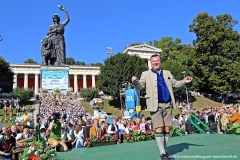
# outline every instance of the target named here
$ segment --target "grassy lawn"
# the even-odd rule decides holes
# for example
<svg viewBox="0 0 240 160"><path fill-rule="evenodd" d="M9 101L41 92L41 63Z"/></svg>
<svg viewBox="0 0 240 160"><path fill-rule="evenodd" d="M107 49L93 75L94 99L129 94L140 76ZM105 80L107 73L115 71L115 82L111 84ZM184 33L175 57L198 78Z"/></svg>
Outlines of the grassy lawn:
<svg viewBox="0 0 240 160"><path fill-rule="evenodd" d="M4 112L2 108L0 111L0 118L1 122L3 122L5 127L11 127L12 125L12 121L11 122L10 117L7 113L7 121L4 121ZM16 108L14 108L13 111L12 120L14 120L16 119ZM25 107L27 108L32 108L32 104L31 106L30 104ZM9 111L8 112L9 114Z"/></svg>
<svg viewBox="0 0 240 160"><path fill-rule="evenodd" d="M112 116L121 117L123 116L123 114L121 110L121 105L119 100L107 99L105 99L104 102L104 107L103 111L107 113L107 114L111 116L112 114ZM87 111L88 112L92 114L93 116L93 109L89 106L89 102L83 101L81 101L82 104ZM150 116L150 113L147 111L143 110L141 113L141 115Z"/></svg>
<svg viewBox="0 0 240 160"><path fill-rule="evenodd" d="M209 99L208 98L196 97L195 96L196 100L196 101L193 102L193 106L198 109L200 108L213 107L218 107L223 106L223 104Z"/></svg>
<svg viewBox="0 0 240 160"><path fill-rule="evenodd" d="M104 100L105 106L106 107L102 110L105 112L109 115L117 116L118 117L122 117L123 115L121 109L121 105L119 100L107 99ZM216 102L206 98L196 97L195 96L195 100L193 103L193 107L198 108L196 109L208 107L222 106L224 104L217 102ZM93 109L89 106L89 102L81 101L86 110L93 115ZM141 115L147 116L151 116L150 115L149 111L145 110L142 110ZM178 109L173 109L172 111L174 115L179 114L181 114L180 110ZM144 100L145 99L141 100L141 103L142 109L145 104L146 104Z"/></svg>

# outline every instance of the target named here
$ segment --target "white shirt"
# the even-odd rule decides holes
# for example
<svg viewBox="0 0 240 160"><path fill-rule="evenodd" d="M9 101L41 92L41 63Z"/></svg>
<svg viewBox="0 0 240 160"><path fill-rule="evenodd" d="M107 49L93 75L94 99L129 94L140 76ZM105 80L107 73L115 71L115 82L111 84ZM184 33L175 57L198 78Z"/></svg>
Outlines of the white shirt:
<svg viewBox="0 0 240 160"><path fill-rule="evenodd" d="M65 132L66 134L66 138L69 140L71 140L71 138L69 134L68 133L64 131L61 135L61 139L64 141L66 141L66 139L64 139Z"/></svg>
<svg viewBox="0 0 240 160"><path fill-rule="evenodd" d="M111 131L112 126L113 125L115 126L115 132L117 132L118 131L117 126L113 124L111 125L109 125L108 130L109 135L110 134L114 132L114 131Z"/></svg>
<svg viewBox="0 0 240 160"><path fill-rule="evenodd" d="M118 123L117 121L118 129L120 130L124 130L125 132L125 128L123 123Z"/></svg>
<svg viewBox="0 0 240 160"><path fill-rule="evenodd" d="M32 137L32 135L30 134L18 133L20 134L16 134L18 135L14 138L17 140L20 140L21 138L25 138L24 139ZM25 135L24 136L24 137L21 136Z"/></svg>
<svg viewBox="0 0 240 160"><path fill-rule="evenodd" d="M82 137L83 138L84 137L83 133L83 129L81 130L77 133L76 132L74 129L74 133L75 137Z"/></svg>

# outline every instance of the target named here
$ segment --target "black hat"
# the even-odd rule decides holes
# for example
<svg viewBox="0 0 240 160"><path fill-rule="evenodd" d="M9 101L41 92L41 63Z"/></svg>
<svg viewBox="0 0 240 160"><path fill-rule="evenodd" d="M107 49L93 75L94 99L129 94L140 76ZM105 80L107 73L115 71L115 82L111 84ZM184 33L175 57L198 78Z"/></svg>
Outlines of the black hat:
<svg viewBox="0 0 240 160"><path fill-rule="evenodd" d="M40 131L40 133L46 132L46 129L45 128L41 128Z"/></svg>
<svg viewBox="0 0 240 160"><path fill-rule="evenodd" d="M152 119L149 117L148 116L146 120L147 120L147 121Z"/></svg>
<svg viewBox="0 0 240 160"><path fill-rule="evenodd" d="M31 128L27 125L26 125L22 127L24 128L22 129L28 128L29 129Z"/></svg>
<svg viewBox="0 0 240 160"><path fill-rule="evenodd" d="M73 124L69 123L68 125L69 127L73 127Z"/></svg>

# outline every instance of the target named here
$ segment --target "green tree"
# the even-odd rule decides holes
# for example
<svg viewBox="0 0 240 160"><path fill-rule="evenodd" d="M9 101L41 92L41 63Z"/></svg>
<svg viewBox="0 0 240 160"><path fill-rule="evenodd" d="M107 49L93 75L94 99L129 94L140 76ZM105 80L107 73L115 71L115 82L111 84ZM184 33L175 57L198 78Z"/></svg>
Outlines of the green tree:
<svg viewBox="0 0 240 160"><path fill-rule="evenodd" d="M80 61L76 61L74 58L70 57L66 58L66 64L69 65L85 65L85 62Z"/></svg>
<svg viewBox="0 0 240 160"><path fill-rule="evenodd" d="M24 60L25 65L26 63L35 64L39 64L37 62L30 58L25 61Z"/></svg>
<svg viewBox="0 0 240 160"><path fill-rule="evenodd" d="M13 78L14 74L11 69L9 63L4 60L5 59L0 56L0 88L1 88L4 90L2 91L8 93L12 91L13 82Z"/></svg>
<svg viewBox="0 0 240 160"><path fill-rule="evenodd" d="M105 94L110 95L114 97L119 97L119 90L123 87L122 84L127 81L131 82L131 77L135 75L135 76L140 77L142 72L148 70L147 66L144 61L144 60L139 57L140 56L125 54L119 53L113 56L112 56L104 61L104 65L100 67L100 71L98 83L98 86Z"/></svg>
<svg viewBox="0 0 240 160"><path fill-rule="evenodd" d="M155 41L148 43L151 45L152 45L157 48L162 48L161 59L163 62L168 60L177 61L183 64L186 64L188 59L187 53L184 54L181 50L181 42L182 42L180 38L175 39L175 40L171 37L162 37L161 40L153 40Z"/></svg>
<svg viewBox="0 0 240 160"><path fill-rule="evenodd" d="M21 88L17 88L13 93L13 97L15 98L19 98L20 100L20 105L26 105L31 97L33 97L34 93L32 90L26 90Z"/></svg>
<svg viewBox="0 0 240 160"><path fill-rule="evenodd" d="M104 65L100 62L96 62L98 63L91 63L90 66L102 66Z"/></svg>
<svg viewBox="0 0 240 160"><path fill-rule="evenodd" d="M74 65L75 63L75 59L71 57L67 57L69 58L66 58L66 64L69 65Z"/></svg>
<svg viewBox="0 0 240 160"><path fill-rule="evenodd" d="M189 84L188 85L188 89L192 90L196 89L196 88L198 85L198 80L195 79L197 79L189 68L188 66L184 65L181 64L175 61L168 60L168 61L163 62L162 65L162 69L169 70L172 74L176 80L180 80L184 79L184 74L181 72L185 71L186 72L185 76L192 76L194 80L195 81L193 81Z"/></svg>
<svg viewBox="0 0 240 160"><path fill-rule="evenodd" d="M190 32L194 32L196 35L196 40L193 41L195 52L194 60L192 62L192 69L195 75L199 78L201 82L199 86L201 90L208 91L212 91L221 94L225 97L231 91L239 91L240 87L240 72L239 74L240 67L239 63L240 49L240 36L237 32L233 30L234 25L238 23L228 14L219 15L215 18L211 16L206 13L201 13L197 15L197 16L189 27L190 28Z"/></svg>
<svg viewBox="0 0 240 160"><path fill-rule="evenodd" d="M84 88L86 89L81 89L80 93L79 94L82 99L83 97L85 101L89 101L93 99L94 98L98 98L98 90L95 88Z"/></svg>
<svg viewBox="0 0 240 160"><path fill-rule="evenodd" d="M81 61L76 61L75 65L86 65L85 62Z"/></svg>

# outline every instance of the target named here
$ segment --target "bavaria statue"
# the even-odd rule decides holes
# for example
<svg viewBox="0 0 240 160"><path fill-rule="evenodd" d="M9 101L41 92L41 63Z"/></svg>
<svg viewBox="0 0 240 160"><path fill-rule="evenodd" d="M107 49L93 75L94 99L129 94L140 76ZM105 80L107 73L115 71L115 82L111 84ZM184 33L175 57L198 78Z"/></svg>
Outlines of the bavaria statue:
<svg viewBox="0 0 240 160"><path fill-rule="evenodd" d="M42 65L47 65L60 66L65 65L66 57L66 48L64 36L64 28L68 23L70 20L68 13L66 9L60 5L57 7L66 13L66 20L62 23L60 25L60 17L56 14L54 14L52 18L54 24L50 26L50 27L47 33L47 37L44 38L41 42L41 47L42 61Z"/></svg>

